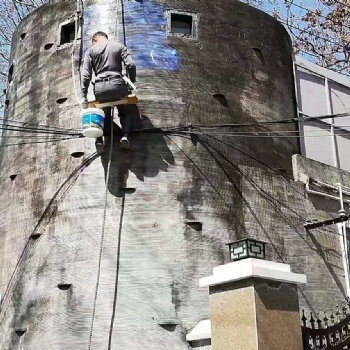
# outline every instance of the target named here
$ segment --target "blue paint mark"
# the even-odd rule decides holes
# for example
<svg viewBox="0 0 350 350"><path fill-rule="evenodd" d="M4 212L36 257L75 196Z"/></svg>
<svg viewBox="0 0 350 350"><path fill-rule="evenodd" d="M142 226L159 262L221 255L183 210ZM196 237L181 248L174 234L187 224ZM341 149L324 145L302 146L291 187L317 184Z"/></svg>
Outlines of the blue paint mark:
<svg viewBox="0 0 350 350"><path fill-rule="evenodd" d="M91 38L94 33L98 31L103 31L111 36L115 30L116 22L116 16L117 10L115 1L108 1L106 2L97 3L89 5L84 8L83 17L84 22L83 29L83 54L85 55L86 51L91 47Z"/></svg>
<svg viewBox="0 0 350 350"><path fill-rule="evenodd" d="M163 4L158 4L151 0L129 0L124 3L124 17L127 42L127 47L131 52L136 64L137 68L146 69L160 69L174 71L179 70L180 64L180 59L176 50L170 47L167 43L167 35L166 31L167 21L165 7ZM139 34L132 34L136 32Z"/></svg>
<svg viewBox="0 0 350 350"><path fill-rule="evenodd" d="M180 66L180 58L176 50L171 47L167 44L167 35L166 31L167 23L165 5L155 3L154 0L129 0L124 2L124 19L126 35L126 44L135 62L138 69L158 69L163 70L178 71ZM86 51L91 45L91 36L98 30L104 31L112 37L113 33L115 32L117 20L116 1L108 1L89 5L84 8L83 45L82 55L85 56ZM122 41L122 37L123 30L121 20L121 12L119 7L119 35Z"/></svg>

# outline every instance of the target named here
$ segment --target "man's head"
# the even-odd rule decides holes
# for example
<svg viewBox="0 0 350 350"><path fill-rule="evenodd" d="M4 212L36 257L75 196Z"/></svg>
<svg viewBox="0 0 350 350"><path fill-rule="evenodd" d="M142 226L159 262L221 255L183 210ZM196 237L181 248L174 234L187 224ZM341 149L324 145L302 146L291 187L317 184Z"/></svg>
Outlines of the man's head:
<svg viewBox="0 0 350 350"><path fill-rule="evenodd" d="M100 41L104 40L108 40L108 38L107 34L101 31L99 31L95 33L92 37L92 43L94 44Z"/></svg>

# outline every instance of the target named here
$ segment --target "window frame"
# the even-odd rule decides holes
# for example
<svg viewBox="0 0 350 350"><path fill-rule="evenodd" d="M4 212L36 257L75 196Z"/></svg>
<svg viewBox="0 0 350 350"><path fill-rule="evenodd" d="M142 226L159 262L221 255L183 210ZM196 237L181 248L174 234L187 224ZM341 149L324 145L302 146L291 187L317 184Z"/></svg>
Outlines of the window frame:
<svg viewBox="0 0 350 350"><path fill-rule="evenodd" d="M73 23L75 32L76 32L77 28L76 27L76 23L75 18L73 19L69 19L63 22L59 25L58 42L57 48L58 47L64 47L72 45L74 41L74 39L71 41L63 43L61 43L62 35L62 31L63 27ZM78 29L78 34L76 39L78 40L79 38L79 31Z"/></svg>
<svg viewBox="0 0 350 350"><path fill-rule="evenodd" d="M175 9L171 10L167 10L167 35L170 36L179 37L189 39L197 39L198 33L198 15L194 13L178 10L173 10ZM172 32L172 15L180 15L192 17L192 23L191 34L186 34L176 33Z"/></svg>

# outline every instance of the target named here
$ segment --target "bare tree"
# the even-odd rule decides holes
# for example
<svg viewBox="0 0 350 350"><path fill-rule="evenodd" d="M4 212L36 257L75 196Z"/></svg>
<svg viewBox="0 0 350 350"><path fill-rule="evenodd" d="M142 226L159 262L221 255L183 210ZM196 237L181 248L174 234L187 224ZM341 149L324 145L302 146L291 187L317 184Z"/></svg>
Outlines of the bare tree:
<svg viewBox="0 0 350 350"><path fill-rule="evenodd" d="M9 60L12 35L18 23L32 11L44 3L49 1L47 0L0 0L0 98L0 109L2 106L4 94L2 93L6 86L9 66Z"/></svg>
<svg viewBox="0 0 350 350"><path fill-rule="evenodd" d="M294 51L298 54L305 56L310 60L322 66L345 74L350 75L349 61L350 59L350 0L262 0L252 0L257 2L257 6L269 13L280 21L288 29L293 41Z"/></svg>

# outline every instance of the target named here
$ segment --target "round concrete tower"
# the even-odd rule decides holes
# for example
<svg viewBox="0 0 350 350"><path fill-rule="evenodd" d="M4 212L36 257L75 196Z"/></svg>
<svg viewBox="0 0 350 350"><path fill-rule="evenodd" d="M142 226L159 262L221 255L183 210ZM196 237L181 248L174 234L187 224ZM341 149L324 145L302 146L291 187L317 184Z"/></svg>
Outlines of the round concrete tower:
<svg viewBox="0 0 350 350"><path fill-rule="evenodd" d="M259 138L219 135L227 130L205 126L294 118L291 40L281 24L268 15L241 2L230 0L209 1L195 0L86 0L80 8L82 29L74 46L76 1L56 1L42 6L22 21L14 35L11 56L10 84L7 90L7 105L5 116L8 120L73 129L80 128L80 108L76 100L72 75L72 50L77 84L80 59L90 44L90 35L100 29L127 45L137 66L138 109L137 114L142 129L175 127L193 124L192 131L208 133L224 142L187 134L142 132L132 135L131 153L119 150L119 133L115 131L107 197L105 191L110 143L107 139L106 155L96 156L93 140L80 138L54 142L31 143L1 148L0 188L3 195L0 207L0 292L3 296L0 315L1 350L19 349L34 350L88 349L95 293L103 219L106 213L101 269L91 344L91 349L161 349L184 350L194 346L186 341L186 334L202 320L209 317L208 291L198 287L198 279L209 274L213 267L229 261L225 243L247 236L264 238L259 230L252 230L241 193L243 168L264 170L264 164L291 172L291 154L298 153L297 141L284 138ZM204 139L234 165L221 158L222 169L202 143ZM242 131L276 130L270 126L238 129ZM283 236L276 233L275 244L283 246ZM2 138L2 146L12 142L10 138ZM9 130L4 135L21 135Z"/></svg>

